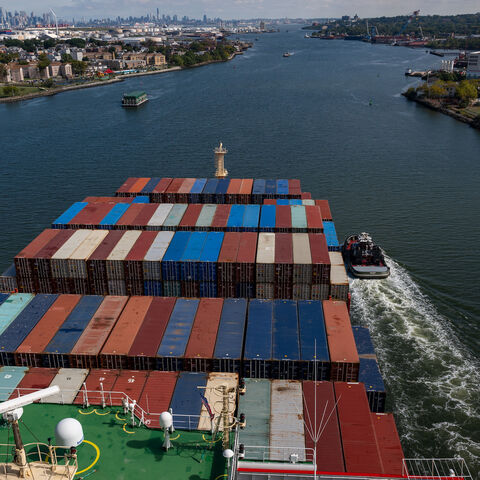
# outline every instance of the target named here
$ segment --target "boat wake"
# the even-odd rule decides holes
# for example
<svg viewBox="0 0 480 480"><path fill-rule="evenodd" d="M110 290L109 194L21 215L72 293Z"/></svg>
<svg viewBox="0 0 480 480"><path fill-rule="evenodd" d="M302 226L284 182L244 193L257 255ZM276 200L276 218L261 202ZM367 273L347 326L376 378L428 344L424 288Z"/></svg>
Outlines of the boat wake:
<svg viewBox="0 0 480 480"><path fill-rule="evenodd" d="M351 309L352 323L369 326L376 349L381 371L386 383L390 401L389 409L395 412L406 457L446 457L461 456L466 460L473 474L480 472L480 362L465 349L451 327L448 319L439 312L403 267L390 258L386 257L391 269L391 276L384 280L373 281L351 280L352 305Z"/></svg>

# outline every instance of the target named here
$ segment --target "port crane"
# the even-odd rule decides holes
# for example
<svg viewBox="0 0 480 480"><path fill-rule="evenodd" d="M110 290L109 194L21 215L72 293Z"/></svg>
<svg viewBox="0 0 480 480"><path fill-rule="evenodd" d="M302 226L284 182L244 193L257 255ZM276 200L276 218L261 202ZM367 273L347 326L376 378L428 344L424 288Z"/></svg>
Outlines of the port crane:
<svg viewBox="0 0 480 480"><path fill-rule="evenodd" d="M416 10L411 14L410 14L408 19L403 26L398 35L402 35L407 27L412 21L415 17L419 15L420 11L421 10Z"/></svg>

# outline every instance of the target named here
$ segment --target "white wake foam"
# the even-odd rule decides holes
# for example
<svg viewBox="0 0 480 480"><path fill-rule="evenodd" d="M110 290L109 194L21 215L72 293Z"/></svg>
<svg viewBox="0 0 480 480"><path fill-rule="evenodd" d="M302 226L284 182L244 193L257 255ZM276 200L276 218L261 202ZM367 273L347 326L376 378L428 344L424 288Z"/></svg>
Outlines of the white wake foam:
<svg viewBox="0 0 480 480"><path fill-rule="evenodd" d="M480 363L464 348L452 329L447 318L441 315L403 267L387 257L391 270L390 278L378 281L351 279L352 305L352 323L368 326L373 338L383 376L393 403L390 403L398 421L399 428L407 455L419 457L463 456L473 472L480 472Z"/></svg>

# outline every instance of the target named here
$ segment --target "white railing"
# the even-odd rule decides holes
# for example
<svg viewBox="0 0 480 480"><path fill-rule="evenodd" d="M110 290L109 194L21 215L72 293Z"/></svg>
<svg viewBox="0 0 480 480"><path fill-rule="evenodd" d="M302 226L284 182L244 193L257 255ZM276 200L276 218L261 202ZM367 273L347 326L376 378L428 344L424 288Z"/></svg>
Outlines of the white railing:
<svg viewBox="0 0 480 480"><path fill-rule="evenodd" d="M123 392L108 391L104 390L93 391L83 388L80 390L61 390L59 393L60 399L57 403L67 405L72 405L71 398L81 398L81 404L77 405L81 408L89 408L90 406L113 407L122 407L125 415L124 420L132 426L139 426L144 425L149 428L160 428L159 419L161 412L151 412L146 410L137 404L136 401ZM198 426L200 415L190 415L176 414L173 411L173 417L174 427L183 430L196 430ZM0 393L7 392L7 398L19 397L40 390L33 388L21 388L9 389L5 387L0 387ZM43 403L50 403L48 400Z"/></svg>
<svg viewBox="0 0 480 480"><path fill-rule="evenodd" d="M250 461L292 463L292 462L316 464L316 455L315 450L310 448L289 446L284 447L278 446L256 446L244 445L245 459ZM238 450L234 452L238 455Z"/></svg>
<svg viewBox="0 0 480 480"><path fill-rule="evenodd" d="M453 480L458 479L473 480L465 461L461 458L430 458L426 459L406 458L403 461L403 469L402 473L405 478L416 480Z"/></svg>

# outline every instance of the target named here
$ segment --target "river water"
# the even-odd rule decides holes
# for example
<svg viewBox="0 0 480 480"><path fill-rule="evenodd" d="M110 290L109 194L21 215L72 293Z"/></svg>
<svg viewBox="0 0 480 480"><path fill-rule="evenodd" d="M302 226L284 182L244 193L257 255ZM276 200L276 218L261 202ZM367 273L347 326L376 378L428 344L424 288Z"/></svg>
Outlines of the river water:
<svg viewBox="0 0 480 480"><path fill-rule="evenodd" d="M201 177L213 175L213 148L221 139L229 151L225 161L231 177L301 178L303 190L312 192L313 198L329 198L340 238L365 229L386 249L392 268L391 278L381 282L352 281L352 322L370 327L389 394L388 408L395 412L406 455L427 457L464 456L474 474L480 472L480 327L479 284L474 265L479 265L475 249L469 248L480 236L479 215L480 133L461 123L405 100L399 93L417 80L404 78L405 68L423 69L433 66L438 60L424 51L354 42L307 39L299 28L290 26L279 33L262 35L251 50L231 62L178 72L130 79L120 84L65 93L53 97L0 106L0 217L4 227L0 232L0 266L7 267L13 256L70 204L89 195L111 195L128 176L178 176ZM125 90L147 90L151 100L139 110L124 110L119 104ZM288 58L281 57L286 50L294 54Z"/></svg>

